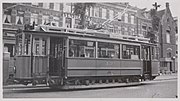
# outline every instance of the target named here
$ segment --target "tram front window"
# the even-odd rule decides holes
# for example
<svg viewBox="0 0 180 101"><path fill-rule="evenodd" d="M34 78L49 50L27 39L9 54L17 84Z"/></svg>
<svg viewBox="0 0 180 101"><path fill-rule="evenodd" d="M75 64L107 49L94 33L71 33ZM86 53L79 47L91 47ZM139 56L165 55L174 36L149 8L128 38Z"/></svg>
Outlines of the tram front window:
<svg viewBox="0 0 180 101"><path fill-rule="evenodd" d="M95 57L95 42L82 40L70 40L69 43L69 57Z"/></svg>

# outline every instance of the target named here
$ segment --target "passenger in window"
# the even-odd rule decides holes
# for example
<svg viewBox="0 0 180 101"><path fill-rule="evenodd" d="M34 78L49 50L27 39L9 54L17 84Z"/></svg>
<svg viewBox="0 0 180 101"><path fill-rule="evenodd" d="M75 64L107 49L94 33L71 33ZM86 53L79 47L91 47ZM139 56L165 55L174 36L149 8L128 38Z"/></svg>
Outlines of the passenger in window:
<svg viewBox="0 0 180 101"><path fill-rule="evenodd" d="M73 49L69 49L69 57L74 57L74 53Z"/></svg>

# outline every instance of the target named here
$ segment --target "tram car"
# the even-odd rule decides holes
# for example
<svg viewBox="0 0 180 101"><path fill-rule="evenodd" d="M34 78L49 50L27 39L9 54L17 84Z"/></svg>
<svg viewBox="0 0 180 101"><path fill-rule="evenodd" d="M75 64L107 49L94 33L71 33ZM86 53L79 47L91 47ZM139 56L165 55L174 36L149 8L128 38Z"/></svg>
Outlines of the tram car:
<svg viewBox="0 0 180 101"><path fill-rule="evenodd" d="M125 36L116 34L109 34L105 32L99 32L91 30L87 30L73 29L44 26L39 26L32 30L25 30L19 31L16 37L16 46L15 67L16 71L14 79L15 82L26 85L30 84L35 85L41 84L45 84L50 87L57 87L83 85L99 84L118 83L123 83L140 82L146 80L153 80L158 74L158 60L156 55L157 47L155 44L149 43L149 39L145 38Z"/></svg>

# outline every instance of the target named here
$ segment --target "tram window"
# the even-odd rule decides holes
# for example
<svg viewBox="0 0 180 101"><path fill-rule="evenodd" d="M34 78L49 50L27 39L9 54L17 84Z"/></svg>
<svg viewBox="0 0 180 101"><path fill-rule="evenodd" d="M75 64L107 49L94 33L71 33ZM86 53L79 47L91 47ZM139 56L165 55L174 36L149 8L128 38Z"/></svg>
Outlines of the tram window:
<svg viewBox="0 0 180 101"><path fill-rule="evenodd" d="M69 43L69 57L95 57L95 42L90 41L78 40L70 40Z"/></svg>
<svg viewBox="0 0 180 101"><path fill-rule="evenodd" d="M117 44L111 43L99 42L98 45L98 57L101 58L119 58L119 45Z"/></svg>
<svg viewBox="0 0 180 101"><path fill-rule="evenodd" d="M46 55L46 45L47 43L45 39L42 39L42 55Z"/></svg>
<svg viewBox="0 0 180 101"><path fill-rule="evenodd" d="M127 45L122 45L122 58L125 59L139 59L140 57L140 47L139 46Z"/></svg>
<svg viewBox="0 0 180 101"><path fill-rule="evenodd" d="M34 44L35 48L35 55L40 55L39 47L40 48L39 46L40 46L39 43L40 45L40 41L39 38L35 38L35 46Z"/></svg>
<svg viewBox="0 0 180 101"><path fill-rule="evenodd" d="M25 44L24 42L25 46L24 53L26 55L30 55L31 48L30 47L30 35L25 35Z"/></svg>
<svg viewBox="0 0 180 101"><path fill-rule="evenodd" d="M142 46L142 59L149 60L150 58L150 47L146 46Z"/></svg>
<svg viewBox="0 0 180 101"><path fill-rule="evenodd" d="M17 47L18 45L17 50L17 55L22 55L22 35L19 35L17 38Z"/></svg>

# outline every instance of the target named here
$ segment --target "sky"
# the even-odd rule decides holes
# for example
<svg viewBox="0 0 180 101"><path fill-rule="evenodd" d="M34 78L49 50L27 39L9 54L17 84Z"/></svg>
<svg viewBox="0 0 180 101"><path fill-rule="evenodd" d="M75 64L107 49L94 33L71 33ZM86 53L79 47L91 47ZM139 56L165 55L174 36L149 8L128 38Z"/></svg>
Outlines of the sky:
<svg viewBox="0 0 180 101"><path fill-rule="evenodd" d="M178 17L180 13L180 8L179 10L180 7L177 6L180 6L180 0L128 0L130 4L131 5L133 6L137 6L139 8L147 8L148 11L149 9L153 8L152 3L153 5L156 1L157 3L157 4L161 5L160 8L157 9L160 10L165 9L166 5L166 2L169 2L169 6L173 17Z"/></svg>

